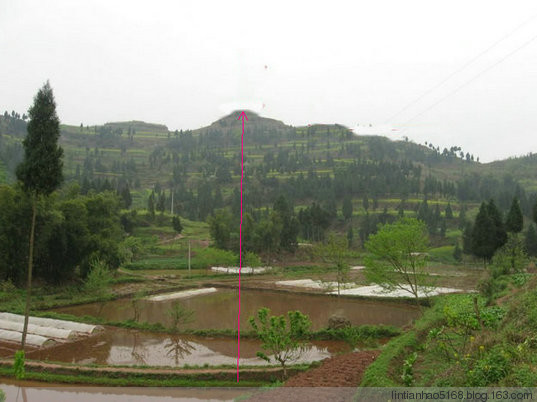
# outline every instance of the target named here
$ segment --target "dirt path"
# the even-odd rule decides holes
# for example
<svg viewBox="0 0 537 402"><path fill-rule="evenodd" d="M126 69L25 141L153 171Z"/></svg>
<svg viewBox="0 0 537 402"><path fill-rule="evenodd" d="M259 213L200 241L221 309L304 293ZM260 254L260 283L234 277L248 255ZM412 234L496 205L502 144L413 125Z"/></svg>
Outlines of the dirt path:
<svg viewBox="0 0 537 402"><path fill-rule="evenodd" d="M352 401L365 370L376 358L381 351L360 351L329 358L323 361L319 367L296 375L290 378L283 387L273 389L255 395L247 401L252 402L287 401L306 402L318 401L335 402Z"/></svg>
<svg viewBox="0 0 537 402"><path fill-rule="evenodd" d="M358 385L366 368L376 359L381 351L362 351L331 357L323 361L321 366L296 375L288 380L285 384L285 387L354 387Z"/></svg>

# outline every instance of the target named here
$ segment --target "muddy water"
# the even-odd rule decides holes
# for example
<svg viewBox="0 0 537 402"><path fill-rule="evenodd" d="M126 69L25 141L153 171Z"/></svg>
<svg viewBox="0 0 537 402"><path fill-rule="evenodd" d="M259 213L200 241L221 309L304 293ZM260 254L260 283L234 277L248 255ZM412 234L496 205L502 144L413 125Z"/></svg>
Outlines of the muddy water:
<svg viewBox="0 0 537 402"><path fill-rule="evenodd" d="M233 338L219 338L161 334L116 328L108 328L100 334L71 343L67 343L48 348L31 350L27 352L27 357L31 359L83 364L132 365L165 366L178 367L186 365L206 365L236 364L237 348L237 341ZM337 353L348 351L348 347L343 342L329 341L314 341L305 351L297 362L310 362L320 360ZM260 341L244 338L241 341L241 365L266 365L265 361L255 356L260 349ZM0 357L9 357L13 356L14 351L7 347L0 349Z"/></svg>
<svg viewBox="0 0 537 402"><path fill-rule="evenodd" d="M75 387L62 384L47 384L25 381L10 381L2 378L0 388L6 393L6 401L35 402L70 402L74 401L95 402L112 402L179 401L232 401L238 397L257 389L217 388L174 388L128 387L97 387L85 386Z"/></svg>
<svg viewBox="0 0 537 402"><path fill-rule="evenodd" d="M403 326L419 315L417 309L411 305L377 301L370 301L355 299L265 291L242 290L241 295L241 329L251 329L248 319L261 307L269 307L274 314L283 314L291 310L298 310L309 316L313 323L313 330L326 327L330 316L335 315L346 317L355 325L372 324L385 324ZM220 289L217 292L176 301L186 308L194 311L194 321L186 326L193 329L237 329L238 297L238 290ZM97 303L61 308L55 311L81 316L86 315L96 316L112 320L120 320L133 319L137 311L140 322L160 323L167 327L171 325L171 320L168 312L175 301L153 302L139 299L135 308L130 300L123 299L102 303Z"/></svg>

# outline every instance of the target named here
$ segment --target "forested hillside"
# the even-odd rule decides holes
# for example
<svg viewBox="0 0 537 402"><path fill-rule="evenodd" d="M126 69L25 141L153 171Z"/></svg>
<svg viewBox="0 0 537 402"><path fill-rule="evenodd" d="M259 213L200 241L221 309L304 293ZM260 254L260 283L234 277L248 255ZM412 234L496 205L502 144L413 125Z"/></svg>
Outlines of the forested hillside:
<svg viewBox="0 0 537 402"><path fill-rule="evenodd" d="M404 199L413 198L446 199L475 202L494 197L502 208L508 208L513 193L519 197L525 211L531 203L525 191L534 189L532 174L537 167L533 156L485 164L478 163L473 155L454 146L442 150L429 143L425 146L406 141L393 141L382 136L356 136L347 128L337 125L315 125L304 127L292 127L276 120L263 118L249 111L245 141L246 205L254 209L271 203L283 192L296 204L306 204L315 199L329 209L346 195L362 198L366 195L371 199L390 198ZM171 189L175 190L175 211L181 211L192 218L204 219L213 210L232 200L240 169L240 123L234 113L202 129L169 131L166 126L135 121L118 123L107 123L101 126L62 126L61 143L66 152L65 171L67 180L77 180L85 192L91 188L109 188L122 192L126 187L133 193L136 206L145 206L150 192L155 190L166 209L171 206ZM19 144L25 133L25 122L15 111L0 118L0 158L7 170L7 176L12 179L15 166L22 156Z"/></svg>
<svg viewBox="0 0 537 402"><path fill-rule="evenodd" d="M244 145L245 178L244 193L245 220L254 234L250 248L258 252L283 247L291 250L296 248L296 240L288 242L282 238L321 240L330 227L347 235L351 242L359 237L361 245L378 225L410 212L426 222L432 236L441 240L447 236L455 240L465 227L466 213L475 216L479 202L493 198L501 212L505 213L516 196L525 217L529 217L535 200L533 171L537 170L533 156L485 164L478 163L479 158L455 145L443 149L431 143L419 145L409 140L397 141L378 136L359 136L340 124L295 127L248 112ZM150 214L168 211L192 220L209 221L213 229L213 239L224 248L235 248L236 233L227 238L215 239L215 233L236 231L239 212L240 145L241 125L236 112L198 130L168 130L167 126L137 121L110 123L99 126L62 126L60 142L65 151L64 168L66 184L78 183L80 195L109 190L119 194L123 208L148 209ZM0 180L13 181L15 168L22 158L21 141L25 134L26 116L7 112L0 118ZM272 206L279 209L279 221L269 213Z"/></svg>

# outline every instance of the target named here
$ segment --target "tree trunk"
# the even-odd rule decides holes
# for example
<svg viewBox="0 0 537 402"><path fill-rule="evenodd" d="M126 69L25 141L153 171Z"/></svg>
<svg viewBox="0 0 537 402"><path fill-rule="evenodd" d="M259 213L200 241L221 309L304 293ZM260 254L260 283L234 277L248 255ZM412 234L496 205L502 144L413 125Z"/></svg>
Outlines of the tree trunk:
<svg viewBox="0 0 537 402"><path fill-rule="evenodd" d="M22 335L21 348L24 352L28 327L31 299L32 272L33 266L33 262L34 240L37 204L37 197L34 193L32 201L32 220L30 236L29 252L28 263L28 271L27 284L26 295L25 314L23 330Z"/></svg>
<svg viewBox="0 0 537 402"><path fill-rule="evenodd" d="M416 286L415 294L414 292L415 300L416 304L421 315L423 312L422 306L420 302L419 295L417 287Z"/></svg>

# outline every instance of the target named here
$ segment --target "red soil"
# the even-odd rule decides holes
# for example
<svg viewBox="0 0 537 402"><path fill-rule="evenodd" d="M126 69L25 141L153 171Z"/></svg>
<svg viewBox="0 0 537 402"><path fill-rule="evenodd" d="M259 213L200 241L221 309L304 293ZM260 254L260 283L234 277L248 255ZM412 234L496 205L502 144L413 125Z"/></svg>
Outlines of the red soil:
<svg viewBox="0 0 537 402"><path fill-rule="evenodd" d="M267 401L295 401L300 402L327 401L352 401L365 370L379 355L380 351L361 351L328 358L323 361L321 366L296 375L288 380L283 387L273 389L253 396L249 401L262 402Z"/></svg>

